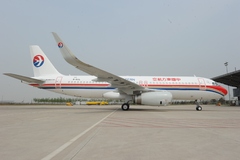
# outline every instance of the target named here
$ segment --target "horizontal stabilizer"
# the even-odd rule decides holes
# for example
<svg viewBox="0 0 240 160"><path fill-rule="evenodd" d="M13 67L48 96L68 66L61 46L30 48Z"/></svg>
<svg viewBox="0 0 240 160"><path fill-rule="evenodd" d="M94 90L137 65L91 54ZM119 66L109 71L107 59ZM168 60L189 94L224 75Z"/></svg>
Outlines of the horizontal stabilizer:
<svg viewBox="0 0 240 160"><path fill-rule="evenodd" d="M6 75L20 80L28 83L34 83L41 84L45 82L44 80L41 80L33 78L20 75L9 73L4 73L4 75Z"/></svg>

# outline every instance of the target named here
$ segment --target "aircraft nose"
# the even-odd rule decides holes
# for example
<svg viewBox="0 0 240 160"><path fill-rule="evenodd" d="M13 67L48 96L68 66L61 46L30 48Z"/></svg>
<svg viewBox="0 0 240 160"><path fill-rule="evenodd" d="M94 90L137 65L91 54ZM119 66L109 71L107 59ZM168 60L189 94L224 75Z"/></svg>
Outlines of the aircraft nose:
<svg viewBox="0 0 240 160"><path fill-rule="evenodd" d="M228 91L223 87L221 87L221 90L224 95L227 95Z"/></svg>

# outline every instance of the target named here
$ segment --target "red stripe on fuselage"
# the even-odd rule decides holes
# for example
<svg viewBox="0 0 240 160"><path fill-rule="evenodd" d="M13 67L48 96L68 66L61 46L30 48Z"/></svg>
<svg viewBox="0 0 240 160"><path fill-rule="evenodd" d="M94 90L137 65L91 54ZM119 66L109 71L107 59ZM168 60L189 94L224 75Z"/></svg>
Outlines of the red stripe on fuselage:
<svg viewBox="0 0 240 160"><path fill-rule="evenodd" d="M209 86L207 87L218 91L219 92L223 93L221 94L227 95L228 91L224 88L220 86Z"/></svg>
<svg viewBox="0 0 240 160"><path fill-rule="evenodd" d="M40 87L38 86L45 87L55 87L55 85L60 86L66 87L67 86L83 86L98 87L107 87L111 85L107 84L76 84L72 83L74 84L29 84L34 87Z"/></svg>
<svg viewBox="0 0 240 160"><path fill-rule="evenodd" d="M66 83L62 83L64 84L30 84L31 86L36 87L55 87L56 85L64 87L70 86L71 87L78 86L87 87L85 86L92 87L107 87L111 85L109 84L77 84L71 83L73 84ZM146 85L146 87L153 88L168 88L166 87L171 88L195 88L199 89L200 88L199 85L161 85L150 84ZM220 86L213 86L209 85L211 86L206 86L206 89L214 90L221 93L221 94L225 95L227 94L227 90L224 88ZM144 86L143 84L142 86Z"/></svg>

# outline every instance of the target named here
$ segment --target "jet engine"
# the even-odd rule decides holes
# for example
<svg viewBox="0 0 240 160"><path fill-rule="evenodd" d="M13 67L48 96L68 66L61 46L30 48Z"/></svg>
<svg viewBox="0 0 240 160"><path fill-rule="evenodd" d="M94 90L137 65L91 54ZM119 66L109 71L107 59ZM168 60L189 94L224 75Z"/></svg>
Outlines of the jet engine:
<svg viewBox="0 0 240 160"><path fill-rule="evenodd" d="M155 92L149 92L143 93L140 95L135 96L135 103L137 104L150 105L155 106L166 105L170 102L172 101L172 94L170 92L164 91L157 91Z"/></svg>

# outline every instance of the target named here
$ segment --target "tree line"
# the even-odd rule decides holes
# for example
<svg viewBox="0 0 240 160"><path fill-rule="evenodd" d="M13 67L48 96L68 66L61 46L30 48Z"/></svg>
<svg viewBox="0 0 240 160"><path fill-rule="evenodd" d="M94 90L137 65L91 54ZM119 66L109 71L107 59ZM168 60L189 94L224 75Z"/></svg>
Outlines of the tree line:
<svg viewBox="0 0 240 160"><path fill-rule="evenodd" d="M33 98L33 101L36 103L41 103L56 104L63 104L69 102L73 103L77 102L90 101L104 101L102 100L104 99L91 99L75 98L66 98L60 97L58 98ZM105 101L112 102L113 100L104 100ZM121 100L116 100L115 101L119 101Z"/></svg>
<svg viewBox="0 0 240 160"><path fill-rule="evenodd" d="M83 101L86 99L72 98L66 98L60 97L58 98L35 98L32 100L36 103L59 103L74 102L79 101Z"/></svg>

